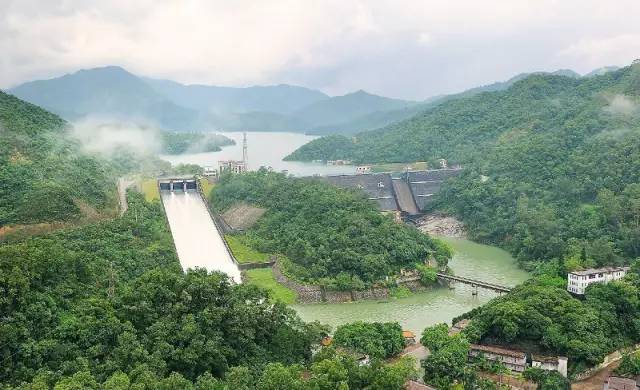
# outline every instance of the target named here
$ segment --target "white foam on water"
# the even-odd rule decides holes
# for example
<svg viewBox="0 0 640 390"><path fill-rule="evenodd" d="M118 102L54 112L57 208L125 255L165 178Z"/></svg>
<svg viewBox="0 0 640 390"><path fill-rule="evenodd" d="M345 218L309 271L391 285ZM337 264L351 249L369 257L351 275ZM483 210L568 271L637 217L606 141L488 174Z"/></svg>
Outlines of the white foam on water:
<svg viewBox="0 0 640 390"><path fill-rule="evenodd" d="M221 234L216 227L208 212L203 200L198 192L171 192L163 191L161 194L166 214L168 218L171 231L181 265L184 270L197 267L204 268L210 271L220 271L225 273L238 283L241 282L240 272L237 266L233 261L224 244Z"/></svg>

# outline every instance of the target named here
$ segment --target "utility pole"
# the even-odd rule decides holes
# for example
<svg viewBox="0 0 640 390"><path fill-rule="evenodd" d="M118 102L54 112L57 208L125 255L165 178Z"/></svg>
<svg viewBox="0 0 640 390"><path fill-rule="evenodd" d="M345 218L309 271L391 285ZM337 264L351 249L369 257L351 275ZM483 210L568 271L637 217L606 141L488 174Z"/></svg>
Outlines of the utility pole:
<svg viewBox="0 0 640 390"><path fill-rule="evenodd" d="M243 162L245 166L245 169L248 170L248 152L247 139L247 135L246 130L243 134Z"/></svg>

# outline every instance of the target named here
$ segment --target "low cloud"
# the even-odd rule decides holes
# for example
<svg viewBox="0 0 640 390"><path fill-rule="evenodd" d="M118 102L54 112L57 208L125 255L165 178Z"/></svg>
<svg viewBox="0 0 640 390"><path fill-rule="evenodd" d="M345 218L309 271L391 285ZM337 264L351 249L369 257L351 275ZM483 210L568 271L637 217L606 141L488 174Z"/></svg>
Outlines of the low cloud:
<svg viewBox="0 0 640 390"><path fill-rule="evenodd" d="M627 97L623 95L615 95L609 99L609 104L603 109L607 112L614 115L633 116L640 114L640 105L634 101Z"/></svg>
<svg viewBox="0 0 640 390"><path fill-rule="evenodd" d="M161 151L162 143L159 129L152 127L147 127L132 123L120 122L109 122L104 120L92 118L89 118L73 123L72 134L82 145L87 152L100 154L107 157L118 151L126 148L140 155L147 154L158 153Z"/></svg>

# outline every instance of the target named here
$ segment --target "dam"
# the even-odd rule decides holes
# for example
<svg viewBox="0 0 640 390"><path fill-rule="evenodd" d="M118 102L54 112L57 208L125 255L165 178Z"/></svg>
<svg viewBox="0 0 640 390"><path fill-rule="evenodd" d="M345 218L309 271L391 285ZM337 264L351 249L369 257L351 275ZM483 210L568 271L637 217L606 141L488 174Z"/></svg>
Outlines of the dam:
<svg viewBox="0 0 640 390"><path fill-rule="evenodd" d="M190 268L204 268L208 271L219 271L225 273L237 283L241 282L240 271L212 217L194 179L182 179L170 180L159 180L161 200L163 204L180 263L184 271Z"/></svg>

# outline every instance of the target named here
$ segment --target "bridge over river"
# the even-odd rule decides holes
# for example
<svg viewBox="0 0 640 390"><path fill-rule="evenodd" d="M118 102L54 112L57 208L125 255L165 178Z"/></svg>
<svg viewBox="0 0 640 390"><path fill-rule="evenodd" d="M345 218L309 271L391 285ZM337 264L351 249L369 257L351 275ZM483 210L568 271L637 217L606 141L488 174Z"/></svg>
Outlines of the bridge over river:
<svg viewBox="0 0 640 390"><path fill-rule="evenodd" d="M159 180L160 193L181 266L185 270L198 267L207 269L209 271L222 271L234 279L237 283L241 282L240 272L235 260L222 236L221 232L210 214L207 206L198 188L197 183L193 178L174 178Z"/></svg>
<svg viewBox="0 0 640 390"><path fill-rule="evenodd" d="M505 293L509 292L512 288L504 286L470 278L442 273L437 273L438 278L448 281L453 282L457 282L466 284L471 285L474 289L471 294L477 295L477 287L491 290L500 293Z"/></svg>

